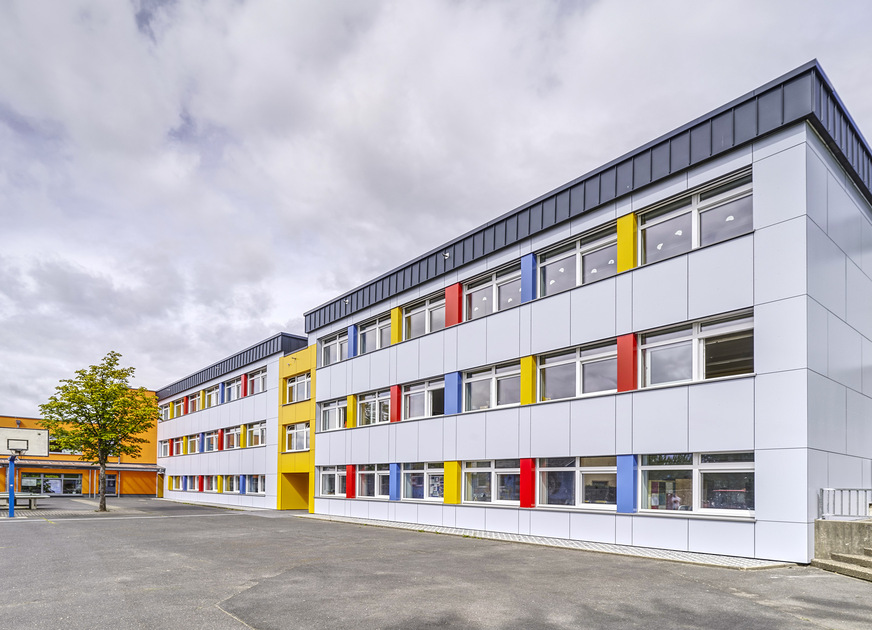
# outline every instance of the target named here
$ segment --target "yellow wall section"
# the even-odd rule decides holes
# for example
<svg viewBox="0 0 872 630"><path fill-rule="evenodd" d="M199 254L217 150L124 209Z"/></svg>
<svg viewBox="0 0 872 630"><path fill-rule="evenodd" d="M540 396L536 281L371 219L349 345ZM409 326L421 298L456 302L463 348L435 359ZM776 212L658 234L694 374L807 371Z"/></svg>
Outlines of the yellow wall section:
<svg viewBox="0 0 872 630"><path fill-rule="evenodd" d="M314 453L316 420L315 385L316 346L312 345L304 349L281 358L279 362L280 370L279 446L278 465L279 475L277 509L307 509L310 513L314 511L315 477ZM287 425L309 422L310 428L310 451L285 452ZM310 373L311 396L309 400L289 404L285 404L286 380L297 375Z"/></svg>
<svg viewBox="0 0 872 630"><path fill-rule="evenodd" d="M520 377L521 381L520 385L521 389L520 396L521 394L520 403L524 405L536 403L536 360L534 356L528 356L520 358L521 373Z"/></svg>
<svg viewBox="0 0 872 630"><path fill-rule="evenodd" d="M357 426L356 423L357 399L356 395L347 395L346 421L346 428L353 428Z"/></svg>
<svg viewBox="0 0 872 630"><path fill-rule="evenodd" d="M617 271L620 272L632 269L637 266L637 220L635 214L631 213L617 219Z"/></svg>
<svg viewBox="0 0 872 630"><path fill-rule="evenodd" d="M461 462L457 461L446 461L444 464L444 503L449 504L460 504L462 497L462 473Z"/></svg>
<svg viewBox="0 0 872 630"><path fill-rule="evenodd" d="M241 425L240 428L240 448L245 448L246 446L246 440L247 436L246 425Z"/></svg>
<svg viewBox="0 0 872 630"><path fill-rule="evenodd" d="M206 407L206 394L205 390L201 390L199 393L199 399L200 397L199 405L199 409L203 411Z"/></svg>
<svg viewBox="0 0 872 630"><path fill-rule="evenodd" d="M217 492L222 493L224 492L224 476L222 475L218 475L217 478Z"/></svg>
<svg viewBox="0 0 872 630"><path fill-rule="evenodd" d="M402 307L396 307L390 311L391 323L391 344L396 344L402 341Z"/></svg>

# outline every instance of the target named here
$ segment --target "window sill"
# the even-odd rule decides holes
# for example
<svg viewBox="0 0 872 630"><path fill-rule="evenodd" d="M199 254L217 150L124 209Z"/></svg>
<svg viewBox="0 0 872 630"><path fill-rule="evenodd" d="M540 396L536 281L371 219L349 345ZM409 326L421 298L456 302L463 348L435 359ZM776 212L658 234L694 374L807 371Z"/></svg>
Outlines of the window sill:
<svg viewBox="0 0 872 630"><path fill-rule="evenodd" d="M287 454L304 453L308 452L312 449L310 448L306 449L287 450L282 452L282 454Z"/></svg>
<svg viewBox="0 0 872 630"><path fill-rule="evenodd" d="M636 392L656 390L674 387L721 382L748 378L752 378L756 376L756 372L709 379L702 379L678 381L653 385L642 386L636 389L631 391ZM630 393L628 392L611 392L614 393Z"/></svg>
<svg viewBox="0 0 872 630"><path fill-rule="evenodd" d="M679 510L656 510L640 508L634 515L639 516L653 516L667 518L687 518L697 520L712 520L746 522L751 522L755 521L755 517L754 512L743 511L739 514L730 514L723 511L717 511L701 510L695 511L689 510L685 511Z"/></svg>

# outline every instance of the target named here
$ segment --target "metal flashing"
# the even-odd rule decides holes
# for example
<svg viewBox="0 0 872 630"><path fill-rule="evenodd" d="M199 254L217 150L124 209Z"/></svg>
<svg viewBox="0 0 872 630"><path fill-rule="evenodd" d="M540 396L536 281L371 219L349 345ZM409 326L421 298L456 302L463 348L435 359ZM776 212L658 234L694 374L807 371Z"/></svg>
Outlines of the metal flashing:
<svg viewBox="0 0 872 630"><path fill-rule="evenodd" d="M230 356L210 366L196 372L160 389L156 393L160 402L179 393L225 375L233 371L255 362L276 354L287 354L308 347L308 338L301 336L282 332Z"/></svg>
<svg viewBox="0 0 872 630"><path fill-rule="evenodd" d="M320 306L305 313L305 331L309 333L423 283L438 277L563 222L664 179L697 166L727 151L734 150L801 121L807 121L818 133L865 198L872 203L872 151L815 59L706 114L475 229Z"/></svg>

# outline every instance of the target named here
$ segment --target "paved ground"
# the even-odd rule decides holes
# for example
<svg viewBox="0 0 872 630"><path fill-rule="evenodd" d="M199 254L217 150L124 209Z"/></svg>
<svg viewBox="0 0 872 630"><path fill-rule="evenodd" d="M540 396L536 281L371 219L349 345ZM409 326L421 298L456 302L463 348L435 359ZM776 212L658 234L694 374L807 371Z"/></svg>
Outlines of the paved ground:
<svg viewBox="0 0 872 630"><path fill-rule="evenodd" d="M0 568L4 580L0 609L0 628L210 628L352 628L356 629L493 628L763 628L831 628L868 630L872 616L872 584L806 567L794 566L747 571L377 527L305 518L286 512L228 510L143 499L110 499L111 514L96 515L87 499L51 499L51 509L15 519L0 519Z"/></svg>

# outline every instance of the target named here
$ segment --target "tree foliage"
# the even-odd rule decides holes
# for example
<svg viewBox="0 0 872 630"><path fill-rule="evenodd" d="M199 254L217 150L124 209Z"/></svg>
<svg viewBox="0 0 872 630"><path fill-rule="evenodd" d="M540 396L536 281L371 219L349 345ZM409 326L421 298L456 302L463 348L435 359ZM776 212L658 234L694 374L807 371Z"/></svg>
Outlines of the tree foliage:
<svg viewBox="0 0 872 630"><path fill-rule="evenodd" d="M42 418L41 425L49 431L57 448L81 452L80 460L96 462L100 465L100 511L105 511L105 468L109 457L124 455L136 456L148 439L145 433L154 426L159 416L156 396L144 388L132 389L128 383L135 370L131 367L119 367L120 354L110 350L100 364L76 371L73 379L62 379L48 402L39 407Z"/></svg>

